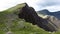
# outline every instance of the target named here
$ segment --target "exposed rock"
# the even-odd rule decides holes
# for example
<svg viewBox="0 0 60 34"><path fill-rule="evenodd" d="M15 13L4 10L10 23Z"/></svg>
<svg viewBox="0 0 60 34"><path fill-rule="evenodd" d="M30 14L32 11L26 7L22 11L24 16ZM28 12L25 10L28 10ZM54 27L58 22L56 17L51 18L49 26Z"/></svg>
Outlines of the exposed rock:
<svg viewBox="0 0 60 34"><path fill-rule="evenodd" d="M60 20L57 18L53 16L48 16L47 15L46 20L53 24L58 28L60 28Z"/></svg>
<svg viewBox="0 0 60 34"><path fill-rule="evenodd" d="M31 7L29 7L25 2L26 5L21 9L19 15L18 13L19 18L25 19L25 21L29 22L35 25L37 25L41 28L45 29L47 31L56 31L57 29L55 25L50 23L45 19L42 18L38 16L35 10Z"/></svg>
<svg viewBox="0 0 60 34"><path fill-rule="evenodd" d="M28 22L30 22L34 24L35 24L35 18L34 20L35 16L34 15L38 16L37 15L37 14L33 8L28 6L26 3L26 6L22 8L21 12L20 10L19 18L23 18L24 19ZM33 13L33 11L34 11L34 12ZM32 20L33 20L33 21L32 22Z"/></svg>
<svg viewBox="0 0 60 34"><path fill-rule="evenodd" d="M10 31L9 31L5 34L14 34Z"/></svg>

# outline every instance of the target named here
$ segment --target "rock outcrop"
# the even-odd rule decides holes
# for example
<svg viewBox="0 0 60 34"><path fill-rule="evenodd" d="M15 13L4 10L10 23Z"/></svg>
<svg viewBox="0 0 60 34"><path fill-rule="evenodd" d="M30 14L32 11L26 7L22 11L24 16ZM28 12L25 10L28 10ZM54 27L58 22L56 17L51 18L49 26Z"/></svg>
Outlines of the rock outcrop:
<svg viewBox="0 0 60 34"><path fill-rule="evenodd" d="M42 18L38 16L35 10L31 7L29 7L25 2L25 6L21 9L19 14L18 15L19 18L25 19L25 21L32 23L34 25L36 25L40 27L41 28L42 28L47 31L56 31L57 29L55 25L54 27L54 24L49 23L47 20Z"/></svg>
<svg viewBox="0 0 60 34"><path fill-rule="evenodd" d="M57 18L53 16L49 16L49 14L46 18L46 20L52 24L55 24L53 25L57 27L55 28L60 28L60 20Z"/></svg>

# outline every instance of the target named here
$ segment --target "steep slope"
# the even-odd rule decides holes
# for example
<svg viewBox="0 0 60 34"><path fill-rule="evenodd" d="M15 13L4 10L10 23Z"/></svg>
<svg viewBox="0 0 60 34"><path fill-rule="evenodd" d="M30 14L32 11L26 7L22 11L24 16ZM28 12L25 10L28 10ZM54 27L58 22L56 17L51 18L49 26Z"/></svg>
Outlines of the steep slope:
<svg viewBox="0 0 60 34"><path fill-rule="evenodd" d="M48 33L47 31L56 31L55 26L54 26L49 23L48 23L49 22L44 19L43 18L39 17L35 11L32 7L30 7L26 3L20 4L14 7L10 8L2 12L0 12L0 30L1 31L0 34L5 34L7 32L8 33L8 32L12 32L12 34L50 34L50 33ZM44 31L44 30L47 30L47 31ZM32 24L34 24L33 26ZM38 25L37 27L36 25ZM38 26L40 26L38 27ZM42 29L42 28L44 28ZM45 29L43 30L43 29ZM31 23L32 23L32 24ZM40 27L40 28L39 27Z"/></svg>
<svg viewBox="0 0 60 34"><path fill-rule="evenodd" d="M60 20L57 18L53 16L47 15L42 15L42 17L39 13L38 15L44 19L45 19L50 23L54 24L54 26L56 26L59 30L60 28Z"/></svg>
<svg viewBox="0 0 60 34"><path fill-rule="evenodd" d="M56 31L58 29L55 25L53 22L53 24L48 21L47 20L42 18L38 16L35 10L31 7L30 7L26 4L21 10L19 14L19 18L25 19L25 21L29 22L40 27L41 28L42 28L47 31Z"/></svg>
<svg viewBox="0 0 60 34"><path fill-rule="evenodd" d="M25 6L25 3L23 3L18 5L17 5L14 7L8 9L4 11L0 12L0 34L4 34L10 32L12 32L12 34L38 34L42 33L40 34L45 34L45 33L48 34L50 33L47 32L35 25L30 24L32 23L26 22L24 21L26 20L18 18L18 15L20 11L22 8L23 7ZM43 32L44 32L44 33L43 33Z"/></svg>
<svg viewBox="0 0 60 34"><path fill-rule="evenodd" d="M0 31L6 31L4 32L10 31L12 27L13 27L14 29L15 27L12 26L16 26L18 23L18 22L20 19L18 17L18 12L19 6L21 9L24 5L23 3L22 5L18 5L14 7L8 9L4 11L0 12ZM15 24L16 24L16 25L15 25Z"/></svg>

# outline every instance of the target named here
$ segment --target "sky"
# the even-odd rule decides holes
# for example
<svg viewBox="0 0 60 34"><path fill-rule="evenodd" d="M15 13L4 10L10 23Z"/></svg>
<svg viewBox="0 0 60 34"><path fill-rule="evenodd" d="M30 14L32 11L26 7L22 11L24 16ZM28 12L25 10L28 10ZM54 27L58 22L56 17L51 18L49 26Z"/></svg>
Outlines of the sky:
<svg viewBox="0 0 60 34"><path fill-rule="evenodd" d="M37 11L45 9L47 9L51 12L53 12L60 11L60 0L0 0L0 11L2 11L12 7L18 4L20 4L25 2L30 6L32 7Z"/></svg>

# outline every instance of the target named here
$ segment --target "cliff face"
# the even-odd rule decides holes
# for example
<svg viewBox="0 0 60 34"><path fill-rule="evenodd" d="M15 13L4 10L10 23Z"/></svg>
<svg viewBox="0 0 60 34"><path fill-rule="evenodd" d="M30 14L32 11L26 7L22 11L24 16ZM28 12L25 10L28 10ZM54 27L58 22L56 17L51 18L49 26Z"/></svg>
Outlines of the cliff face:
<svg viewBox="0 0 60 34"><path fill-rule="evenodd" d="M55 25L54 27L54 24L49 23L47 20L42 18L38 16L35 10L31 7L29 7L25 2L25 6L21 9L19 14L18 15L19 18L26 19L24 20L33 24L33 25L37 25L41 28L42 28L47 31L56 31L57 29Z"/></svg>
<svg viewBox="0 0 60 34"><path fill-rule="evenodd" d="M37 13L32 11L36 11L31 7L29 7L26 3L26 6L22 8L21 12L20 10L19 18L23 18L24 19L28 22L32 22L34 24L35 24L34 17L35 19L34 15L38 16L37 15ZM34 13L36 14L33 14ZM32 20L33 20L34 21L32 21Z"/></svg>

